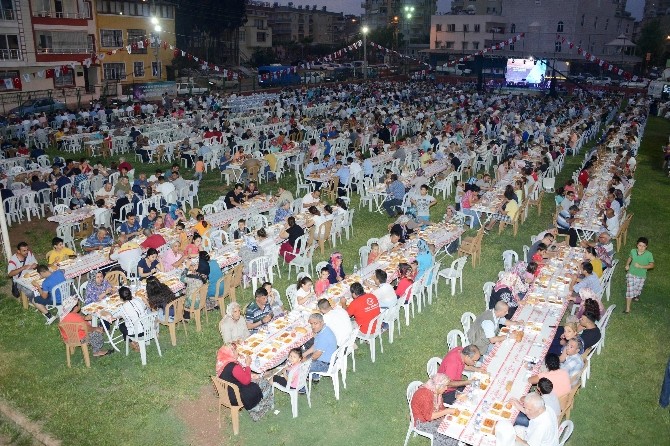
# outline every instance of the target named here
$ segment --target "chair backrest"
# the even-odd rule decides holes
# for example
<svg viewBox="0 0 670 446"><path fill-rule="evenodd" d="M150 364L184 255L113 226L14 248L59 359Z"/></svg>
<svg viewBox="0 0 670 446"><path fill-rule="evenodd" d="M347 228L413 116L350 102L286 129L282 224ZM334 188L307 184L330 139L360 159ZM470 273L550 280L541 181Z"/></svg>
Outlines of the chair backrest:
<svg viewBox="0 0 670 446"><path fill-rule="evenodd" d="M116 287L126 285L128 284L128 280L124 272L118 271L109 271L105 276L105 278L111 285Z"/></svg>
<svg viewBox="0 0 670 446"><path fill-rule="evenodd" d="M442 360L442 358L437 357L433 357L428 360L426 368L427 372L427 374L429 378L436 374L438 369L441 364Z"/></svg>
<svg viewBox="0 0 670 446"><path fill-rule="evenodd" d="M410 426L413 427L414 425L414 420L413 413L411 407L411 401L414 395L417 390L423 383L420 381L412 381L408 386L406 392L406 397L409 409L410 419Z"/></svg>
<svg viewBox="0 0 670 446"><path fill-rule="evenodd" d="M526 245L523 245L524 260L527 262L531 259L528 258L528 254L530 250L530 247Z"/></svg>
<svg viewBox="0 0 670 446"><path fill-rule="evenodd" d="M186 296L181 296L166 305L164 311L164 320L160 322L165 324L170 323L176 324L184 320L184 308ZM172 317L172 320L169 318Z"/></svg>
<svg viewBox="0 0 670 446"><path fill-rule="evenodd" d="M518 254L513 250L505 250L502 254L503 261L504 265L504 270L507 272L511 271L514 266L515 263L518 262Z"/></svg>
<svg viewBox="0 0 670 446"><path fill-rule="evenodd" d="M64 204L60 204L53 207L53 214L56 215L61 215L66 213L70 210L68 206Z"/></svg>
<svg viewBox="0 0 670 446"><path fill-rule="evenodd" d="M288 301L291 308L292 310L297 304L297 285L295 284L290 284L286 289L285 293Z"/></svg>
<svg viewBox="0 0 670 446"><path fill-rule="evenodd" d="M456 272L460 274L462 271L467 261L467 256L462 256L453 261L451 265L451 269Z"/></svg>
<svg viewBox="0 0 670 446"><path fill-rule="evenodd" d="M372 244L373 243L377 243L379 242L379 238L369 238L367 242L367 247L370 248Z"/></svg>
<svg viewBox="0 0 670 446"><path fill-rule="evenodd" d="M133 321L134 327L134 334L143 333L142 339L146 341L149 340L155 339L157 335L157 325L158 313L149 313L135 321Z"/></svg>
<svg viewBox="0 0 670 446"><path fill-rule="evenodd" d="M239 388L237 385L221 379L215 376L211 376L212 381L214 385L219 396L219 404L231 409L235 408L239 408L243 407L242 400L240 394ZM233 391L234 397L238 404L237 405L233 405L230 400L229 395L229 389Z"/></svg>
<svg viewBox="0 0 670 446"><path fill-rule="evenodd" d="M63 340L66 346L70 347L74 347L89 343L86 337L81 341L79 335L80 331L86 333L88 329L86 323L82 322L74 322L64 323L60 322L58 326L61 332Z"/></svg>
<svg viewBox="0 0 670 446"><path fill-rule="evenodd" d="M249 262L248 275L250 277L266 277L268 273L270 265L270 258L266 256L261 256L254 259Z"/></svg>
<svg viewBox="0 0 670 446"><path fill-rule="evenodd" d="M485 309L489 308L490 297L494 287L495 287L495 282L486 282L483 286L483 290L485 305Z"/></svg>
<svg viewBox="0 0 670 446"><path fill-rule="evenodd" d="M561 423L558 430L559 434L559 446L564 446L571 436L574 429L574 422L570 420L566 420Z"/></svg>
<svg viewBox="0 0 670 446"><path fill-rule="evenodd" d="M371 250L370 246L362 246L359 250L360 267L362 268L366 266L368 261L368 257Z"/></svg>
<svg viewBox="0 0 670 446"><path fill-rule="evenodd" d="M470 328L471 324L475 321L476 317L477 316L473 313L470 312L466 312L462 315L460 320L463 328L463 333L467 334Z"/></svg>
<svg viewBox="0 0 670 446"><path fill-rule="evenodd" d="M326 261L320 261L322 262L318 262L315 269L315 275L316 277L320 277L320 275L321 269L328 266L328 262Z"/></svg>
<svg viewBox="0 0 670 446"><path fill-rule="evenodd" d="M464 333L457 329L453 329L448 333L447 337L447 341L448 349L450 350L458 346L466 346L466 337Z"/></svg>

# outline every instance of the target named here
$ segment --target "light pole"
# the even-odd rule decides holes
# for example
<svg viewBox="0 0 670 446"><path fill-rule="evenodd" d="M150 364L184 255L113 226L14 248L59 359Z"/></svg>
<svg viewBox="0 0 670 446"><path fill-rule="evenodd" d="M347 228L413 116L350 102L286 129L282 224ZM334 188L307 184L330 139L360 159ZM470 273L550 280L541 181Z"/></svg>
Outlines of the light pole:
<svg viewBox="0 0 670 446"><path fill-rule="evenodd" d="M368 76L368 72L367 51L367 35L369 31L369 29L367 26L363 26L361 30L363 35L363 50L364 48L363 67L364 72L363 75L364 79L367 80Z"/></svg>
<svg viewBox="0 0 670 446"><path fill-rule="evenodd" d="M155 75L160 81L161 77L161 68L159 62L159 49L160 45L158 44L160 33L162 29L159 22L158 18L154 16L151 18L151 22L154 26L154 30L156 34L155 37L154 57L155 59Z"/></svg>
<svg viewBox="0 0 670 446"><path fill-rule="evenodd" d="M415 10L414 6L410 6L406 5L403 10L405 19L405 26L407 33L407 39L405 43L405 55L406 73L409 74L409 62L407 59L409 55L409 44L411 40L410 33L410 21L413 15Z"/></svg>

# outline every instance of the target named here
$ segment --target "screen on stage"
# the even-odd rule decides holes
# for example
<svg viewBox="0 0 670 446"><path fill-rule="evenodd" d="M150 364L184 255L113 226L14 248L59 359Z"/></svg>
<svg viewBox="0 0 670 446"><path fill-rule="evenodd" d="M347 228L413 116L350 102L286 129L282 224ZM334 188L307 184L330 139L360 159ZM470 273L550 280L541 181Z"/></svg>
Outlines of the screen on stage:
<svg viewBox="0 0 670 446"><path fill-rule="evenodd" d="M539 84L543 81L547 66L546 60L522 59L508 59L505 78L508 83L513 83L515 84L523 82L530 84Z"/></svg>

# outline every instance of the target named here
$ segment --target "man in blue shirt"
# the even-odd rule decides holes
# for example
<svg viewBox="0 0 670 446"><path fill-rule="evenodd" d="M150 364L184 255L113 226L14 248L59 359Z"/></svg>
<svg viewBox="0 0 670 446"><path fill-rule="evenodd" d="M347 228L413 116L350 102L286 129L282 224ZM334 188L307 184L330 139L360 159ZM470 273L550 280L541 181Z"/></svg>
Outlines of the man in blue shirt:
<svg viewBox="0 0 670 446"><path fill-rule="evenodd" d="M593 273L593 265L589 262L583 262L582 265L582 274L585 276L579 282L574 285L573 290L573 296L571 300L579 299L578 298L580 291L587 288L594 292L598 296L602 291L602 287L599 279L596 274Z"/></svg>
<svg viewBox="0 0 670 446"><path fill-rule="evenodd" d="M93 234L84 240L82 246L86 252L90 252L103 249L103 248L112 246L114 242L112 237L107 233L107 229L103 227L98 229L97 233Z"/></svg>
<svg viewBox="0 0 670 446"><path fill-rule="evenodd" d="M363 161L362 165L362 169L365 177L373 177L374 173L374 171L372 163L371 158L367 158Z"/></svg>
<svg viewBox="0 0 670 446"><path fill-rule="evenodd" d="M55 289L61 284L66 281L63 270L57 270L52 273L46 265L39 265L36 270L40 276L40 277L44 279L41 285L38 285L39 296L34 296L33 301L35 306L39 311L43 313L47 320L47 325L51 324L56 318L47 311L46 305L60 305L65 297L70 297L68 296L61 296L60 291Z"/></svg>
<svg viewBox="0 0 670 446"><path fill-rule="evenodd" d="M315 372L324 372L328 370L334 353L337 349L337 343L335 335L330 328L326 326L322 314L318 313L314 313L310 315L309 320L314 336L314 342L312 346L304 352L303 357L313 359L310 368L310 373ZM318 383L320 379L320 375L314 375L312 383Z"/></svg>
<svg viewBox="0 0 670 446"><path fill-rule="evenodd" d="M397 215L395 208L401 206L404 198L405 192L405 187L403 183L399 180L397 174L393 173L391 176L390 182L387 185L387 196L386 200L383 205L384 208L389 216L396 217Z"/></svg>
<svg viewBox="0 0 670 446"><path fill-rule="evenodd" d="M307 177L313 173L317 168L319 161L317 157L314 157L310 163L308 163L304 170L304 176Z"/></svg>
<svg viewBox="0 0 670 446"><path fill-rule="evenodd" d="M564 210L559 213L557 217L556 223L558 234L569 235L569 246L573 247L577 246L578 235L576 231L572 226L575 216L579 210L578 206L572 205L567 209L569 210Z"/></svg>
<svg viewBox="0 0 670 446"><path fill-rule="evenodd" d="M142 229L153 229L157 216L157 211L154 207L149 209L149 213L142 221L142 226L141 224ZM123 224L122 227L123 229Z"/></svg>
<svg viewBox="0 0 670 446"><path fill-rule="evenodd" d="M255 301L248 305L245 314L245 319L250 333L256 333L260 327L268 324L274 317L271 306L268 302L268 293L266 289L260 286L255 292Z"/></svg>
<svg viewBox="0 0 670 446"><path fill-rule="evenodd" d="M339 178L338 193L339 196L346 196L346 189L349 182L350 172L349 166L345 165L340 161L337 161L336 166L337 169L336 174Z"/></svg>
<svg viewBox="0 0 670 446"><path fill-rule="evenodd" d="M126 215L126 221L120 227L119 232L127 235L129 240L140 234L140 230L141 228L139 222L138 222L134 213L131 212Z"/></svg>

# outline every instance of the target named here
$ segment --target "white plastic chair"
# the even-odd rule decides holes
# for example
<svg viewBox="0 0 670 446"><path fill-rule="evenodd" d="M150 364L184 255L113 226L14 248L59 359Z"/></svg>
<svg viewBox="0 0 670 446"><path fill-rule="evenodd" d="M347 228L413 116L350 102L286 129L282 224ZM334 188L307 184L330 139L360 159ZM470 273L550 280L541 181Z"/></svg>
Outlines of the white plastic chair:
<svg viewBox="0 0 670 446"><path fill-rule="evenodd" d="M430 378L436 374L440 365L441 365L442 359L443 358L437 357L433 357L428 360L426 368L427 374L429 378Z"/></svg>
<svg viewBox="0 0 670 446"><path fill-rule="evenodd" d="M601 351L605 344L606 334L608 327L609 323L609 319L616 306L615 304L609 306L600 320L595 323L600 328L601 334L601 338L596 345L595 350L597 350L598 355L600 355Z"/></svg>
<svg viewBox="0 0 670 446"><path fill-rule="evenodd" d="M358 252L360 261L359 266L360 268L364 268L367 264L368 257L370 252L370 247L368 246L364 246L360 247Z"/></svg>
<svg viewBox="0 0 670 446"><path fill-rule="evenodd" d="M414 317L415 311L415 306L414 297L415 293L413 291L415 284L408 287L403 295L399 299L400 305L404 311L406 326L409 326L410 314Z"/></svg>
<svg viewBox="0 0 670 446"><path fill-rule="evenodd" d="M433 439L433 435L429 433L420 430L415 427L415 424L413 414L411 407L411 401L415 392L423 383L419 381L413 381L408 385L406 393L406 397L408 405L409 410L410 420L409 425L404 444L404 446L407 446L410 436L410 434L419 435L430 439L432 445Z"/></svg>
<svg viewBox="0 0 670 446"><path fill-rule="evenodd" d="M511 271L514 266L518 261L518 254L513 250L505 250L502 254L503 261L504 271L507 272Z"/></svg>
<svg viewBox="0 0 670 446"><path fill-rule="evenodd" d="M476 320L476 315L470 312L466 312L462 315L460 320L463 328L463 333L465 337L467 344L469 344L469 340L467 334L470 328L472 323Z"/></svg>
<svg viewBox="0 0 670 446"><path fill-rule="evenodd" d="M485 305L485 309L489 309L490 298L492 291L495 286L495 282L486 282L483 286L483 292Z"/></svg>
<svg viewBox="0 0 670 446"><path fill-rule="evenodd" d="M301 250L295 258L290 261L288 265L289 273L289 280L291 273L291 267L295 268L297 274L301 270L311 274L312 268L312 262L314 251L317 245L313 244L306 248Z"/></svg>
<svg viewBox="0 0 670 446"><path fill-rule="evenodd" d="M574 424L572 420L566 420L561 423L558 430L559 434L559 446L564 446L567 442L571 436L574 429Z"/></svg>
<svg viewBox="0 0 670 446"><path fill-rule="evenodd" d="M382 354L384 352L383 348L382 327L382 318L383 312L377 316L370 321L367 328L368 333L364 333L359 329L356 334L357 339L368 342L370 347L371 361L374 363L376 359L376 340L378 337Z"/></svg>
<svg viewBox="0 0 670 446"><path fill-rule="evenodd" d="M529 262L530 258L529 260L528 256L530 249L530 247L526 245L523 245L523 248L524 258L526 262Z"/></svg>
<svg viewBox="0 0 670 446"><path fill-rule="evenodd" d="M292 284L287 287L287 288L285 292L286 297L290 307L292 311L297 305L297 286L296 284Z"/></svg>
<svg viewBox="0 0 670 446"><path fill-rule="evenodd" d="M382 311L382 322L388 324L389 343L393 344L394 340L394 332L397 325L399 335L401 329L400 316L401 302L398 300L395 305L387 309Z"/></svg>
<svg viewBox="0 0 670 446"><path fill-rule="evenodd" d="M462 285L462 279L463 269L467 260L467 256L462 256L453 261L450 267L444 269L437 274L441 277L444 277L446 280L451 282L451 295L454 296L456 291L456 282L460 280L460 291L463 292Z"/></svg>
<svg viewBox="0 0 670 446"><path fill-rule="evenodd" d="M273 395L275 389L279 390L282 392L289 394L291 401L291 405L293 418L298 417L298 398L300 389L305 388L307 397L308 405L311 409L311 386L307 386L307 378L312 360L307 360L296 370L291 370L289 373L286 386L282 386L274 381L272 385ZM298 383L297 388L293 389L290 385L295 377L295 373L299 373Z"/></svg>
<svg viewBox="0 0 670 446"><path fill-rule="evenodd" d="M465 334L459 330L454 329L449 332L447 336L447 340L448 350L451 350L456 347L461 346L463 347L467 345L466 338Z"/></svg>
<svg viewBox="0 0 670 446"><path fill-rule="evenodd" d="M272 282L272 273L270 268L271 262L270 258L266 256L261 256L250 261L247 276L252 282L252 293L257 289L258 282L262 283L266 281Z"/></svg>
<svg viewBox="0 0 670 446"><path fill-rule="evenodd" d="M310 372L308 379L308 383L310 392L311 394L312 379L314 375L318 375L321 377L327 377L331 378L333 384L335 399L339 400L340 387L339 378L341 368L344 361L344 356L346 349L346 344L338 348L332 355L328 370L325 372Z"/></svg>
<svg viewBox="0 0 670 446"><path fill-rule="evenodd" d="M162 354L158 339L158 313L150 313L136 321L134 324L134 335L129 334L126 339L126 357L129 353L129 345L131 341L137 342L139 344L142 366L146 365L146 345L151 343L154 339L158 353L162 358ZM143 333L141 337L137 335Z"/></svg>
<svg viewBox="0 0 670 446"><path fill-rule="evenodd" d="M603 275L600 279L601 287L605 296L608 302L610 300L611 290L611 280L615 270L618 263L618 259L613 261L612 267L605 269Z"/></svg>

